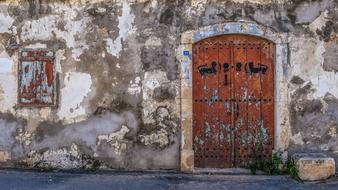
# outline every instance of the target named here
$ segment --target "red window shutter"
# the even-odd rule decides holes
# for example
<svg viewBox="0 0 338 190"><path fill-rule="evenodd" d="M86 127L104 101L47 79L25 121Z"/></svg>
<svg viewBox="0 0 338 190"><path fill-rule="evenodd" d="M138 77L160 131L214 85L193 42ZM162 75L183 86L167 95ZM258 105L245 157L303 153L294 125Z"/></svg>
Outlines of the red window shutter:
<svg viewBox="0 0 338 190"><path fill-rule="evenodd" d="M35 102L35 90L36 92L35 85L35 66L34 61L22 61L19 67L19 102L23 104L30 104Z"/></svg>
<svg viewBox="0 0 338 190"><path fill-rule="evenodd" d="M53 68L53 64L51 60L47 60L43 61L37 61L36 64L37 71L36 74L37 78L36 85L37 91L36 96L36 100L38 104L45 104L50 105L48 104L53 104L54 90L54 83Z"/></svg>
<svg viewBox="0 0 338 190"><path fill-rule="evenodd" d="M54 70L54 53L50 51L42 50L30 50L26 49L21 52L21 57L19 66L18 95L18 99L19 105L26 106L51 106L55 105L55 99L54 95L55 91Z"/></svg>

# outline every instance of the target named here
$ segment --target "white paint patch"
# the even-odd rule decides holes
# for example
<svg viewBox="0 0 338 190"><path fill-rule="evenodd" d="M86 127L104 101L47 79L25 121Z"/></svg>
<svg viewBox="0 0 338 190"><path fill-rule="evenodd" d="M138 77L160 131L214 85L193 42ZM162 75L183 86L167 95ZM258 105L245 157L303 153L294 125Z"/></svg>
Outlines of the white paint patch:
<svg viewBox="0 0 338 190"><path fill-rule="evenodd" d="M321 29L325 24L327 20L327 17L326 19L328 12L327 10L324 11L309 25L310 30L315 33L316 33L317 29Z"/></svg>
<svg viewBox="0 0 338 190"><path fill-rule="evenodd" d="M318 81L318 83L316 97L322 97L326 95L326 93L330 93L334 95L336 97L338 97L338 73L330 72L323 72L322 74L318 76L318 79L314 79L313 81Z"/></svg>
<svg viewBox="0 0 338 190"><path fill-rule="evenodd" d="M17 91L17 81L16 77L11 74L4 74L0 73L0 111L3 112L7 111L11 111L15 105L17 101L16 97Z"/></svg>
<svg viewBox="0 0 338 190"><path fill-rule="evenodd" d="M127 126L123 125L119 131L112 133L108 135L101 135L97 137L97 146L99 146L104 142L105 142L109 143L111 147L115 154L119 156L126 150L127 146L124 139L126 134L129 132L130 132L130 130Z"/></svg>
<svg viewBox="0 0 338 190"><path fill-rule="evenodd" d="M168 145L169 143L168 132L166 130L162 129L161 129L157 131L148 135L141 135L139 136L141 143L142 143L146 146L153 145L153 144L157 144L161 147L164 147Z"/></svg>
<svg viewBox="0 0 338 190"><path fill-rule="evenodd" d="M144 7L143 11L146 13L148 13L152 10L155 10L158 5L158 1L156 0L151 0L151 3L147 3L147 5L148 6ZM146 1L150 1L148 0L143 0Z"/></svg>
<svg viewBox="0 0 338 190"><path fill-rule="evenodd" d="M0 151L0 162L5 162L9 160L11 160L11 152L5 151Z"/></svg>
<svg viewBox="0 0 338 190"><path fill-rule="evenodd" d="M112 87L115 87L118 83L117 82L113 82L112 85Z"/></svg>
<svg viewBox="0 0 338 190"><path fill-rule="evenodd" d="M140 77L136 77L135 79L135 83L139 84L141 80L141 78Z"/></svg>
<svg viewBox="0 0 338 190"><path fill-rule="evenodd" d="M26 21L23 23L21 37L22 42L33 40L52 40L56 35L56 38L61 39L65 41L68 48L72 48L72 56L76 61L80 61L79 57L83 52L84 50L89 48L84 39L86 28L89 22L89 18L84 17L83 19L79 20L76 19L77 14L75 14L79 9L73 8L74 9L60 5L56 6L58 7L54 7L55 12L59 13L64 15L64 30L61 30L57 27L60 21L59 16L55 15L47 16L40 18L36 20Z"/></svg>
<svg viewBox="0 0 338 190"><path fill-rule="evenodd" d="M140 83L141 79L140 77L136 77L135 80L134 84L133 81L130 81L130 86L127 90L128 93L134 95L140 94L141 92L141 88Z"/></svg>
<svg viewBox="0 0 338 190"><path fill-rule="evenodd" d="M12 72L12 70L13 64L14 64L12 59L8 58L1 58L0 56L0 73L8 73Z"/></svg>
<svg viewBox="0 0 338 190"><path fill-rule="evenodd" d="M4 51L0 53L0 111L2 112L12 110L16 103L17 85L17 80L16 76L13 75L13 69L15 65L14 62L5 51Z"/></svg>
<svg viewBox="0 0 338 190"><path fill-rule="evenodd" d="M105 8L99 7L97 10L98 13L105 13L106 11L106 9Z"/></svg>
<svg viewBox="0 0 338 190"><path fill-rule="evenodd" d="M65 78L64 83L65 87L61 90L61 103L60 108L58 112L58 117L63 120L67 120L76 119L76 118L81 116L85 116L86 114L85 108L83 108L81 104L85 98L91 90L92 81L90 75L86 73L71 72L67 72Z"/></svg>
<svg viewBox="0 0 338 190"><path fill-rule="evenodd" d="M200 15L204 12L205 8L205 4L207 3L207 0L194 0L189 3L191 3L191 7L190 5L187 9L185 9L184 13L185 17L190 18L188 19L193 19L195 15Z"/></svg>
<svg viewBox="0 0 338 190"><path fill-rule="evenodd" d="M325 71L322 66L324 62L324 58L323 55L325 52L324 42L322 40L318 45L315 52L316 59L320 66L320 67L316 69L317 75L314 75L317 77L313 77L311 81L313 84L317 84L315 98L323 97L326 93L330 93L334 95L336 97L338 97L338 73Z"/></svg>
<svg viewBox="0 0 338 190"><path fill-rule="evenodd" d="M145 83L144 87L148 89L153 90L157 87L161 86L160 85L159 79L161 78L164 73L165 75L165 73L160 71L158 72L146 72L145 75ZM144 98L147 99L147 97Z"/></svg>
<svg viewBox="0 0 338 190"><path fill-rule="evenodd" d="M41 108L39 111L39 115L41 120L47 120L48 118L51 114L51 108L47 107L45 108Z"/></svg>
<svg viewBox="0 0 338 190"><path fill-rule="evenodd" d="M39 20L26 21L23 23L21 36L21 40L24 42L30 40L48 40L52 38L53 37L53 33L51 33L57 30L57 29L55 25L57 21L58 17L56 16L47 16L43 17L38 19Z"/></svg>
<svg viewBox="0 0 338 190"><path fill-rule="evenodd" d="M153 36L149 38L148 38L146 42L145 41L145 46L148 47L155 47L162 46L162 43L160 38Z"/></svg>
<svg viewBox="0 0 338 190"><path fill-rule="evenodd" d="M323 54L325 53L325 49L324 42L317 39L310 38L310 39L301 37L303 38L292 38L290 47L292 52L291 57L291 65L290 76L298 76L306 81L310 81L316 91L309 95L308 99L316 99L324 97L328 93L330 93L336 97L338 97L338 73L325 71L322 66L324 62Z"/></svg>
<svg viewBox="0 0 338 190"><path fill-rule="evenodd" d="M84 161L83 161L80 153L78 148L76 144L72 143L71 148L50 149L42 153L38 153L40 152L34 150L28 153L28 157L25 161L29 166L33 166L46 167L57 168L70 169L83 167L83 165Z"/></svg>
<svg viewBox="0 0 338 190"><path fill-rule="evenodd" d="M0 13L0 33L11 33L10 28L12 25L14 21L15 20L8 15L6 15L2 13Z"/></svg>
<svg viewBox="0 0 338 190"><path fill-rule="evenodd" d="M291 137L291 140L295 143L293 144L300 145L304 145L304 141L303 141L301 133L300 132Z"/></svg>
<svg viewBox="0 0 338 190"><path fill-rule="evenodd" d="M337 136L337 126L333 126L335 127L330 127L328 134L332 137L336 138Z"/></svg>
<svg viewBox="0 0 338 190"><path fill-rule="evenodd" d="M161 86L163 84L165 84L171 82L167 79L166 72L161 71L157 70L158 71L146 72L145 71L144 78L142 84L142 91L143 103L142 101L143 109L143 119L144 123L150 123L154 122L153 118L152 117L152 113L156 111L157 108L161 105L165 105L172 106L172 102L163 102L159 103L157 102L152 98L154 94L154 89Z"/></svg>
<svg viewBox="0 0 338 190"><path fill-rule="evenodd" d="M33 48L31 49L40 48L47 48L47 45L46 44L36 43L37 44L32 44L24 47L27 48Z"/></svg>
<svg viewBox="0 0 338 190"><path fill-rule="evenodd" d="M134 32L133 28L133 24L135 16L131 13L131 9L127 1L125 1L123 2L122 11L122 15L118 17L119 22L118 26L119 30L119 35L114 41L110 38L105 39L107 52L116 57L119 58L120 54L120 52L122 49L122 41L125 40L130 33Z"/></svg>
<svg viewBox="0 0 338 190"><path fill-rule="evenodd" d="M148 100L151 97L152 93L153 90L161 85L161 83L165 82L169 82L168 81L166 77L166 73L162 71L155 71L151 72L146 72L144 76L144 84L142 88L143 88L143 98L144 100Z"/></svg>
<svg viewBox="0 0 338 190"><path fill-rule="evenodd" d="M65 50L59 50L56 52L55 61L55 68L56 72L61 73L62 73L61 62L62 60L66 60L66 57L64 56L65 52Z"/></svg>

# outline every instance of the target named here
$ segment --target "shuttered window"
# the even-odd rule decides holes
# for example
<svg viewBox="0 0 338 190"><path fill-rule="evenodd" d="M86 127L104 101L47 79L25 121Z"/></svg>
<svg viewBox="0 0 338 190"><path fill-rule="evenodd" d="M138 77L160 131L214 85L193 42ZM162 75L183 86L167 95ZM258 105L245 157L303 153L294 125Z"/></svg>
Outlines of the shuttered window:
<svg viewBox="0 0 338 190"><path fill-rule="evenodd" d="M55 57L53 51L45 50L40 50L25 49L20 52L20 57L18 69L18 104L21 106L44 107L47 106L55 106L56 102L55 91L55 82L54 63Z"/></svg>

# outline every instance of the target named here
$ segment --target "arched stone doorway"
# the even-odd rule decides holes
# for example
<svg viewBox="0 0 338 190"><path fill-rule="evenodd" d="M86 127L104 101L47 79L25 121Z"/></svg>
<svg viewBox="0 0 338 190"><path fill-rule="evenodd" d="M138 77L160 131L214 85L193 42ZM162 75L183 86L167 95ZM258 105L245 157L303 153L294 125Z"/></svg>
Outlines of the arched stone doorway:
<svg viewBox="0 0 338 190"><path fill-rule="evenodd" d="M287 97L286 76L288 62L287 55L288 51L287 34L281 33L277 33L266 27L249 22L232 22L205 27L200 29L186 32L181 35L181 44L176 51L176 57L180 65L181 92L181 99L180 103L181 111L181 146L180 157L181 171L192 172L196 166L199 166L195 156L195 152L193 148L194 140L193 125L194 127L193 114L193 107L194 103L193 94L193 62L194 58L193 49L194 44L203 40L204 39L211 39L216 36L239 35L246 35L248 38L257 39L257 38L275 45L274 59L273 61L275 66L274 73L274 81L273 116L273 125L272 123L274 133L271 144L271 150L273 146L273 151L286 151L288 144L288 132L289 128L288 121ZM226 167L232 167L237 166L232 163ZM211 165L205 165L205 167L214 167ZM235 109L233 105L231 109ZM234 79L227 79L229 81Z"/></svg>

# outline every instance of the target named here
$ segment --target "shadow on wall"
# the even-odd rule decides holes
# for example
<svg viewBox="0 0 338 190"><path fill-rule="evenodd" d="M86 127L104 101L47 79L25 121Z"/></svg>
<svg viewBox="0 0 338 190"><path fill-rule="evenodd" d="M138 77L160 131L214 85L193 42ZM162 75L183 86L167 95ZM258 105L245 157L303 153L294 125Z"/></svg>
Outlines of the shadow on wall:
<svg viewBox="0 0 338 190"><path fill-rule="evenodd" d="M58 168L67 169L90 168L112 168L135 169L177 169L178 165L178 153L179 147L177 138L173 143L163 148L151 146L146 146L138 141L138 121L132 112L123 112L119 114L108 113L98 116L94 116L84 122L79 123L66 126L54 123L41 123L34 133L28 133L24 131L25 121L19 121L12 116L4 114L0 115L0 149L9 152L12 160L8 160L8 166L19 166L45 168Z"/></svg>

